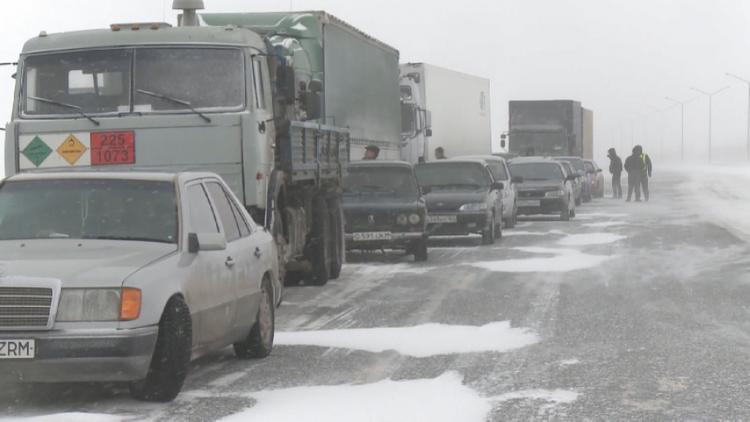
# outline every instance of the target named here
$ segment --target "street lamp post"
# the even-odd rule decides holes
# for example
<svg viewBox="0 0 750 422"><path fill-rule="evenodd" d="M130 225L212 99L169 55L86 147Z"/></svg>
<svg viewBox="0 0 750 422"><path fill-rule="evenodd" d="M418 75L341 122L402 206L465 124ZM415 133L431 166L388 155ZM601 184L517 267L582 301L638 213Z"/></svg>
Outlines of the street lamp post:
<svg viewBox="0 0 750 422"><path fill-rule="evenodd" d="M747 158L750 162L750 80L741 77L731 73L726 72L726 75L733 78L743 82L748 85L748 108L747 129Z"/></svg>
<svg viewBox="0 0 750 422"><path fill-rule="evenodd" d="M674 103L680 105L681 111L681 147L680 149L681 161L684 162L684 130L685 126L684 111L684 105L694 100L694 98L689 100L681 101L675 99L670 97L665 97L665 99Z"/></svg>
<svg viewBox="0 0 750 422"><path fill-rule="evenodd" d="M708 162L711 163L712 159L712 100L714 96L725 90L729 88L729 86L726 86L712 92L705 91L695 87L691 87L691 89L704 95L708 97L709 103L709 110L708 121L709 125L708 132Z"/></svg>

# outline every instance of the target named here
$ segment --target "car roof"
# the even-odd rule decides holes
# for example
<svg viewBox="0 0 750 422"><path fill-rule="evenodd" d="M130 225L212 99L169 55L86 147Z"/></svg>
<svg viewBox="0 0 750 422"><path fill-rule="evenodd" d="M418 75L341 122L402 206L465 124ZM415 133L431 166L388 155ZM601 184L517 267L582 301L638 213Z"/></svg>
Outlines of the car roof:
<svg viewBox="0 0 750 422"><path fill-rule="evenodd" d="M457 158L445 159L437 160L433 160L419 165L441 165L444 163L457 164L455 163L466 164L478 164L483 166L487 164L483 159L467 158Z"/></svg>
<svg viewBox="0 0 750 422"><path fill-rule="evenodd" d="M529 163L551 163L556 162L551 160L547 157L539 156L526 156L522 157L517 157L510 160L508 164Z"/></svg>
<svg viewBox="0 0 750 422"><path fill-rule="evenodd" d="M20 173L10 177L5 180L13 181L48 180L71 179L94 179L127 180L154 181L173 182L180 181L184 183L191 180L206 178L221 178L217 175L209 172L158 172L136 171L56 171L54 172L42 172Z"/></svg>
<svg viewBox="0 0 750 422"><path fill-rule="evenodd" d="M466 159L475 160L482 160L486 162L493 161L505 161L505 158L500 156L490 155L468 155L455 157L450 158L451 161Z"/></svg>
<svg viewBox="0 0 750 422"><path fill-rule="evenodd" d="M555 157L550 157L551 159L559 161L560 160L570 161L573 160L579 160L583 161L583 158L574 156L553 156Z"/></svg>
<svg viewBox="0 0 750 422"><path fill-rule="evenodd" d="M347 167L399 167L411 169L413 167L411 163L405 161L389 160L363 160L359 161L354 161L349 163Z"/></svg>

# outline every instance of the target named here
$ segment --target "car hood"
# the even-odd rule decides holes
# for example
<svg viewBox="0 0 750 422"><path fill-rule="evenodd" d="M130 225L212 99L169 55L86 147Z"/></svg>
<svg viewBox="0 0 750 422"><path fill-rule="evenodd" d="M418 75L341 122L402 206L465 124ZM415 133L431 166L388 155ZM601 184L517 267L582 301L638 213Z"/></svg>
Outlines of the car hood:
<svg viewBox="0 0 750 422"><path fill-rule="evenodd" d="M159 259L176 252L177 246L173 244L131 241L57 239L0 241L0 277L9 277L19 276L23 277L57 279L62 281L64 287L120 287L125 279L134 272Z"/></svg>
<svg viewBox="0 0 750 422"><path fill-rule="evenodd" d="M456 209L464 204L470 203L485 202L486 198L486 191L474 191L470 192L462 191L440 191L438 192L432 192L425 196L427 204L428 210L437 210Z"/></svg>
<svg viewBox="0 0 750 422"><path fill-rule="evenodd" d="M384 195L372 196L367 195L357 196L345 196L342 206L345 212L351 212L355 213L360 212L380 211L403 210L417 210L424 207L424 202L413 197L409 196L382 196Z"/></svg>
<svg viewBox="0 0 750 422"><path fill-rule="evenodd" d="M552 189L558 189L562 187L563 183L562 181L548 180L541 181L525 181L520 184L516 184L519 191L529 190Z"/></svg>

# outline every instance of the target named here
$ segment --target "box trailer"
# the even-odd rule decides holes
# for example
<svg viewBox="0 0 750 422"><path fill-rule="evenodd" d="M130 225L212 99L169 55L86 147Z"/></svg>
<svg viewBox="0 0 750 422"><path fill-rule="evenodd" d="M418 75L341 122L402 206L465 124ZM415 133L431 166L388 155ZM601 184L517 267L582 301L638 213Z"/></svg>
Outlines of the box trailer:
<svg viewBox="0 0 750 422"><path fill-rule="evenodd" d="M591 110L583 108L582 110L583 124L582 132L583 140L583 158L590 159L594 159L594 154L593 147L594 149L593 128L593 113Z"/></svg>
<svg viewBox="0 0 750 422"><path fill-rule="evenodd" d="M577 101L567 100L545 100L541 101L509 101L509 122L510 152L525 156L543 155L548 156L583 156L583 141L584 121L581 103Z"/></svg>

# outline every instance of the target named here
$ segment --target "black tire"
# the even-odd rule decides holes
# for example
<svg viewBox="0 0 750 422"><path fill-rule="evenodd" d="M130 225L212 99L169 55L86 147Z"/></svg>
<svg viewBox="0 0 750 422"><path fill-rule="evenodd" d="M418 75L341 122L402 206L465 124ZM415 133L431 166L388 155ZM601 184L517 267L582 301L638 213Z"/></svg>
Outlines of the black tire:
<svg viewBox="0 0 750 422"><path fill-rule="evenodd" d="M273 288L269 279L265 277L261 286L261 301L259 307L256 321L249 334L246 339L233 345L236 356L241 359L254 359L267 357L272 352L275 330L275 313Z"/></svg>
<svg viewBox="0 0 750 422"><path fill-rule="evenodd" d="M167 304L160 320L157 339L149 370L146 379L130 383L129 387L131 395L138 400L157 402L169 402L175 399L181 390L186 376L191 358L192 342L192 326L189 308L182 298L177 296L170 299Z"/></svg>
<svg viewBox="0 0 750 422"><path fill-rule="evenodd" d="M576 198L575 201L575 205L578 206L582 205L582 198Z"/></svg>
<svg viewBox="0 0 750 422"><path fill-rule="evenodd" d="M505 225L505 227L509 229L513 229L515 226L517 222L517 209L515 205L514 204L514 209L512 214L510 218L506 220Z"/></svg>
<svg viewBox="0 0 750 422"><path fill-rule="evenodd" d="M277 246L276 250L277 252L277 257L279 265L279 278L284 285L288 285L290 282L286 268L286 264L284 255L284 251L287 246L287 242L284 230L284 223L281 212L278 208L273 211L273 224L271 230L271 232ZM279 203L277 199L277 207Z"/></svg>
<svg viewBox="0 0 750 422"><path fill-rule="evenodd" d="M563 208L560 213L560 220L563 221L569 221L571 216L571 211L569 208L569 203L565 203Z"/></svg>
<svg viewBox="0 0 750 422"><path fill-rule="evenodd" d="M426 237L416 243L414 246L414 256L415 262L424 262L428 260L428 247L427 242L428 244Z"/></svg>
<svg viewBox="0 0 750 422"><path fill-rule="evenodd" d="M576 216L576 212L575 208L572 210L570 210L570 218L574 218Z"/></svg>
<svg viewBox="0 0 750 422"><path fill-rule="evenodd" d="M340 199L334 199L329 202L329 210L331 218L332 253L329 271L330 279L338 279L341 272L344 260L345 247L344 232L344 217Z"/></svg>
<svg viewBox="0 0 750 422"><path fill-rule="evenodd" d="M319 196L314 199L313 204L313 222L314 226L313 230L314 244L311 251L312 273L308 274L305 281L312 285L321 286L326 284L330 277L330 254L331 250L330 219L327 202L325 199Z"/></svg>
<svg viewBox="0 0 750 422"><path fill-rule="evenodd" d="M495 226L495 239L502 239L503 232L502 234L503 229L502 214L500 214L500 222L497 222Z"/></svg>
<svg viewBox="0 0 750 422"><path fill-rule="evenodd" d="M482 231L482 245L491 245L495 243L496 225L494 213L492 214L490 223L487 229Z"/></svg>

